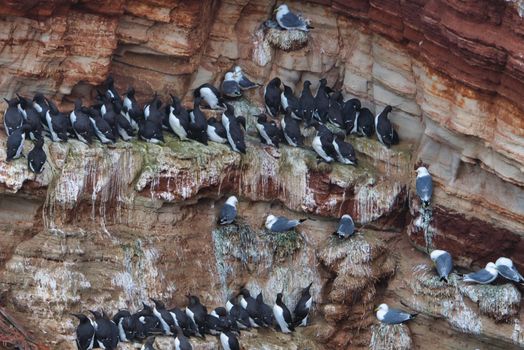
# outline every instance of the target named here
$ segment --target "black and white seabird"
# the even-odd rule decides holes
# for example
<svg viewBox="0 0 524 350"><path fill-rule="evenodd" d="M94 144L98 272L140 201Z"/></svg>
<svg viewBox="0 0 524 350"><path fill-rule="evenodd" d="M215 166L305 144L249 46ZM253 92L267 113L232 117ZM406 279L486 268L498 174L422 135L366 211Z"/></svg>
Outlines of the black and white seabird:
<svg viewBox="0 0 524 350"><path fill-rule="evenodd" d="M281 88L280 90L281 80L277 77L269 82L265 88L264 93L265 106L268 113L271 117L276 118L280 112L281 104Z"/></svg>
<svg viewBox="0 0 524 350"><path fill-rule="evenodd" d="M239 83L234 79L234 74L231 72L227 72L225 75L224 79L221 86L222 95L225 96L232 98L240 97L242 95Z"/></svg>
<svg viewBox="0 0 524 350"><path fill-rule="evenodd" d="M277 324L277 329L284 333L290 333L294 330L293 321L291 313L287 307L284 303L282 299L282 293L278 293L277 296L276 301L273 307L273 312L275 320Z"/></svg>
<svg viewBox="0 0 524 350"><path fill-rule="evenodd" d="M252 82L249 78L244 75L241 67L239 66L235 66L233 74L233 79L238 82L239 85L242 90L247 90L256 88L260 86L259 84Z"/></svg>
<svg viewBox="0 0 524 350"><path fill-rule="evenodd" d="M333 144L335 138L332 132L325 126L321 124L318 123L314 124L317 131L315 136L312 142L312 146L315 152L323 159L329 163L334 161L337 156L337 154Z"/></svg>
<svg viewBox="0 0 524 350"><path fill-rule="evenodd" d="M371 137L374 131L374 118L372 112L367 108L361 108L356 116L353 129L352 128L352 133L356 133L359 136L364 136Z"/></svg>
<svg viewBox="0 0 524 350"><path fill-rule="evenodd" d="M315 116L318 121L325 123L327 120L328 110L329 112L330 98L328 92L331 89L327 87L327 80L323 78L319 81L320 83L317 92L315 96Z"/></svg>
<svg viewBox="0 0 524 350"><path fill-rule="evenodd" d="M251 329L251 324L248 312L241 306L237 302L236 297L231 297L226 303L226 308L228 315L230 319L235 321L238 329Z"/></svg>
<svg viewBox="0 0 524 350"><path fill-rule="evenodd" d="M218 335L222 332L229 330L227 319L223 318L221 319L219 314L214 310L210 313L210 314L206 315L206 327L210 334L213 335Z"/></svg>
<svg viewBox="0 0 524 350"><path fill-rule="evenodd" d="M312 94L310 89L311 83L308 79L303 84L303 89L301 95L299 99L299 112L302 117L307 127L311 124L313 115L315 112L315 100Z"/></svg>
<svg viewBox="0 0 524 350"><path fill-rule="evenodd" d="M240 346L238 340L234 334L235 333L229 332L231 331L228 331L220 333L220 340L223 350L240 350Z"/></svg>
<svg viewBox="0 0 524 350"><path fill-rule="evenodd" d="M194 336L198 333L198 329L195 323L189 317L186 313L179 308L176 307L169 310L170 313L176 325L182 329L183 333L186 337Z"/></svg>
<svg viewBox="0 0 524 350"><path fill-rule="evenodd" d="M499 257L495 263L495 264L500 275L509 280L519 283L524 282L524 278L519 272L514 265L511 259L504 257Z"/></svg>
<svg viewBox="0 0 524 350"><path fill-rule="evenodd" d="M135 97L135 92L134 88L130 87L125 94L122 110L121 112L126 118L136 132L139 128L138 124L138 120L143 119L143 110L138 104Z"/></svg>
<svg viewBox="0 0 524 350"><path fill-rule="evenodd" d="M141 350L156 350L154 346L155 338L155 336L148 336L144 344L142 345Z"/></svg>
<svg viewBox="0 0 524 350"><path fill-rule="evenodd" d="M120 136L124 141L128 141L132 139L135 135L135 131L139 129L138 128L138 123L137 125L137 129L135 130L134 126L133 125L126 116L126 107L123 107L123 110L119 111L121 112L116 115L116 125L117 131Z"/></svg>
<svg viewBox="0 0 524 350"><path fill-rule="evenodd" d="M290 220L285 217L281 216L276 216L269 214L265 222L265 227L269 230L273 232L283 232L288 231L293 229L301 223L308 219L296 219Z"/></svg>
<svg viewBox="0 0 524 350"><path fill-rule="evenodd" d="M496 279L498 275L498 271L497 267L493 262L489 262L484 269L471 273L467 274L463 276L463 282L474 282L480 284L488 284L492 282Z"/></svg>
<svg viewBox="0 0 524 350"><path fill-rule="evenodd" d="M153 312L153 308L143 302L142 301L143 308L132 316L138 318L140 324L138 334L138 338L144 338L148 336L146 335L153 334L162 334L162 327L160 322Z"/></svg>
<svg viewBox="0 0 524 350"><path fill-rule="evenodd" d="M68 136L67 132L69 128L70 123L68 118L60 112L54 102L46 98L45 99L49 108L46 114L46 120L49 132L50 132L53 142L65 142L68 140Z"/></svg>
<svg viewBox="0 0 524 350"><path fill-rule="evenodd" d="M405 312L401 310L389 308L388 305L384 303L380 305L375 309L377 318L381 323L388 324L398 324L406 322L416 317L417 314L412 314Z"/></svg>
<svg viewBox="0 0 524 350"><path fill-rule="evenodd" d="M94 321L95 335L95 342L98 346L100 348L108 350L116 350L119 339L119 333L118 328L115 323L107 318L107 316L96 311L90 311L93 315L95 319Z"/></svg>
<svg viewBox="0 0 524 350"><path fill-rule="evenodd" d="M193 349L191 344L189 340L184 334L183 330L180 327L176 326L175 328L176 332L175 337L175 350L191 350Z"/></svg>
<svg viewBox="0 0 524 350"><path fill-rule="evenodd" d="M40 115L33 105L29 100L24 97L17 94L19 101L18 107L21 109L25 124L29 125L28 126L28 132L30 139L34 141L44 136L42 134L43 128L41 122Z"/></svg>
<svg viewBox="0 0 524 350"><path fill-rule="evenodd" d="M207 310L205 306L201 304L198 296L188 295L189 303L185 310L188 316L196 325L198 329L200 336L204 336L208 331L206 323Z"/></svg>
<svg viewBox="0 0 524 350"><path fill-rule="evenodd" d="M453 263L451 255L447 251L441 250L434 250L430 253L430 257L434 264L441 280L445 280L448 284L448 277L451 272L453 268Z"/></svg>
<svg viewBox="0 0 524 350"><path fill-rule="evenodd" d="M298 30L307 32L314 27L308 25L306 21L289 10L288 5L282 4L273 11L276 12L276 20L281 28L288 30Z"/></svg>
<svg viewBox="0 0 524 350"><path fill-rule="evenodd" d="M80 322L76 329L76 342L78 350L89 350L93 349L94 345L95 335L95 329L92 321L86 316L82 314L77 314L73 313L71 315L79 319Z"/></svg>
<svg viewBox="0 0 524 350"><path fill-rule="evenodd" d="M392 107L388 105L384 109L384 110L375 117L375 128L378 140L388 148L397 143L398 143L398 136L399 135L395 136L395 131L389 119L388 120L388 115L391 111Z"/></svg>
<svg viewBox="0 0 524 350"><path fill-rule="evenodd" d="M230 196L222 207L220 213L218 223L221 225L227 225L233 223L237 215L237 211L236 207L238 202L238 199L234 196Z"/></svg>
<svg viewBox="0 0 524 350"><path fill-rule="evenodd" d="M144 119L154 121L162 127L164 126L164 110L162 110L162 102L158 94L155 92L152 100L144 106Z"/></svg>
<svg viewBox="0 0 524 350"><path fill-rule="evenodd" d="M6 161L8 162L12 160L17 159L24 156L23 151L24 144L26 131L27 126L24 124L21 128L13 129L7 139L6 146Z"/></svg>
<svg viewBox="0 0 524 350"><path fill-rule="evenodd" d="M330 123L339 128L344 128L345 126L343 116L343 106L339 102L341 94L340 92L335 92L337 93L333 93L329 99L329 104L327 116Z"/></svg>
<svg viewBox="0 0 524 350"><path fill-rule="evenodd" d="M207 128L207 123L206 118L204 114L200 109L201 96L194 99L194 109L190 111L189 116L190 116L190 120L188 132L188 137L201 143L207 145L208 141Z"/></svg>
<svg viewBox="0 0 524 350"><path fill-rule="evenodd" d="M33 106L35 109L39 114L40 120L42 125L44 129L48 130L48 126L46 118L46 115L49 108L45 99L44 95L41 93L36 93L34 97L33 98Z"/></svg>
<svg viewBox="0 0 524 350"><path fill-rule="evenodd" d="M361 108L361 103L359 99L355 98L348 100L344 102L342 109L342 114L343 118L344 128L346 130L346 134L349 134L353 132L356 133L355 123L358 115Z"/></svg>
<svg viewBox="0 0 524 350"><path fill-rule="evenodd" d="M226 111L222 115L222 123L226 131L228 141L233 151L238 152L244 154L246 153L246 147L244 138L244 134L240 125L239 121L237 117L235 117L234 108L230 104L226 104Z"/></svg>
<svg viewBox="0 0 524 350"><path fill-rule="evenodd" d="M116 89L114 86L114 80L112 76L113 75L109 75L106 80L105 79L104 85L106 88L106 95L112 99L121 101L121 98Z"/></svg>
<svg viewBox="0 0 524 350"><path fill-rule="evenodd" d="M113 130L107 121L101 117L100 113L97 109L91 108L90 111L89 118L96 136L97 136L102 144L108 144L116 142L116 138L114 134L113 135Z"/></svg>
<svg viewBox="0 0 524 350"><path fill-rule="evenodd" d="M210 84L206 83L196 88L193 93L195 98L200 97L200 101L204 100L211 109L217 109L221 110L225 109L225 106L220 95L220 93L215 87Z"/></svg>
<svg viewBox="0 0 524 350"><path fill-rule="evenodd" d="M355 231L355 226L352 218L349 214L345 214L340 218L337 230L332 234L337 236L341 239L346 239L354 235Z"/></svg>
<svg viewBox="0 0 524 350"><path fill-rule="evenodd" d="M262 327L263 325L262 317L256 300L252 296L251 298L250 292L246 288L242 288L239 293L240 301L240 305L243 309L247 311L249 318L250 325L255 328Z"/></svg>
<svg viewBox="0 0 524 350"><path fill-rule="evenodd" d="M416 169L417 174L416 181L416 190L417 194L421 200L424 207L428 207L430 204L433 189L432 180L431 176L428 171L425 167L422 166Z"/></svg>
<svg viewBox="0 0 524 350"><path fill-rule="evenodd" d="M171 94L172 103L169 107L169 124L172 131L182 140L186 140L188 137L188 133L189 125L190 121L189 114L182 104L179 98Z"/></svg>
<svg viewBox="0 0 524 350"><path fill-rule="evenodd" d="M336 154L336 158L338 162L345 164L355 165L358 163L355 152L354 148L351 144L344 141L344 136L336 135L333 140L333 146Z"/></svg>
<svg viewBox="0 0 524 350"><path fill-rule="evenodd" d="M310 293L310 289L312 285L312 281L307 287L303 289L301 293L301 297L295 307L294 312L294 318L295 316L294 323L295 327L302 326L307 326L309 313L312 305L312 297Z"/></svg>
<svg viewBox="0 0 524 350"><path fill-rule="evenodd" d="M227 132L223 125L221 121L220 122L214 117L212 117L207 120L207 134L210 141L223 144L228 143L227 134Z"/></svg>
<svg viewBox="0 0 524 350"><path fill-rule="evenodd" d="M13 98L9 100L5 98L4 99L8 105L8 107L4 114L4 127L8 136L15 130L21 128L24 121L24 118L21 112L18 108L18 104L19 102L17 98Z"/></svg>
<svg viewBox="0 0 524 350"><path fill-rule="evenodd" d="M113 102L106 98L105 98L101 106L100 111L102 118L108 123L112 130L114 135L117 136L118 131L117 130L117 112L115 111L114 104L117 105L115 104L121 103L117 101ZM119 109L118 114L120 114L120 110Z"/></svg>
<svg viewBox="0 0 524 350"><path fill-rule="evenodd" d="M155 144L162 143L164 142L164 138L161 123L150 119L146 120L139 120L139 130L138 134L141 139L147 142Z"/></svg>
<svg viewBox="0 0 524 350"><path fill-rule="evenodd" d="M264 327L272 327L274 322L274 317L272 308L268 305L264 303L262 292L261 292L257 295L256 300L257 306L260 314L261 320L263 324Z"/></svg>
<svg viewBox="0 0 524 350"><path fill-rule="evenodd" d="M128 310L120 310L113 316L112 321L117 325L119 333L119 342L129 342L134 340L138 338L139 328L141 324L137 316L133 316Z"/></svg>
<svg viewBox="0 0 524 350"><path fill-rule="evenodd" d="M281 93L281 106L283 111L286 111L288 107L291 109L291 116L295 119L301 121L302 119L301 113L299 107L299 100L294 94L291 88L284 84L284 89Z"/></svg>
<svg viewBox="0 0 524 350"><path fill-rule="evenodd" d="M42 136L34 142L34 148L29 152L27 157L28 161L28 168L34 173L38 174L43 171L43 167L47 159L45 151L43 150L44 140L43 136Z"/></svg>
<svg viewBox="0 0 524 350"><path fill-rule="evenodd" d="M75 99L75 107L70 113L70 118L71 124L76 135L79 140L84 143L89 144L92 142L93 130L92 122L90 120L89 116L82 111L82 102L80 98Z"/></svg>
<svg viewBox="0 0 524 350"><path fill-rule="evenodd" d="M211 316L212 315L219 318L223 324L224 329L238 333L240 333L240 328L237 323L237 317L230 314L225 307L217 307L211 312ZM249 322L247 319L247 324L249 327Z"/></svg>
<svg viewBox="0 0 524 350"><path fill-rule="evenodd" d="M262 114L257 117L256 127L259 133L262 142L265 144L277 147L278 149L280 143L282 139L282 132L273 120L270 121L265 114Z"/></svg>
<svg viewBox="0 0 524 350"><path fill-rule="evenodd" d="M157 317L160 322L162 329L164 335L174 335L173 331L176 324L170 312L166 308L163 302L152 298L150 298L154 305L153 310L153 314Z"/></svg>
<svg viewBox="0 0 524 350"><path fill-rule="evenodd" d="M304 136L302 135L298 121L292 117L292 111L289 106L286 110L285 116L281 120L281 125L283 134L286 141L289 145L295 147L299 147L303 146L304 142Z"/></svg>

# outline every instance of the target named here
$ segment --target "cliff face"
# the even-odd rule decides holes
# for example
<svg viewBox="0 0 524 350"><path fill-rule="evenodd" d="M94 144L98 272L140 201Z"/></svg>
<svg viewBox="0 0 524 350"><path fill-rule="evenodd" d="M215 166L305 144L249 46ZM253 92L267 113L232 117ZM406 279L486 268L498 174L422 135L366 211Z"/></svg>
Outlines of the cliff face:
<svg viewBox="0 0 524 350"><path fill-rule="evenodd" d="M170 92L190 99L191 89L205 82L220 83L224 72L239 63L250 77L262 84L278 74L293 89L309 78L315 87L321 77L377 112L387 104L395 106L391 118L404 142L388 151L376 142L351 138L362 162L357 169L345 166L319 167L310 151L282 148L280 152L267 151L252 140L248 154L242 158L221 146L206 147L170 140L163 148L135 142L110 148L84 146L73 141L66 145L46 144L50 162L42 176L28 174L23 159L9 164L0 161L1 288L8 310L45 332L59 332L53 340L37 331L39 341L66 349L71 345L73 325L65 313L102 304L109 308L134 307L150 295L183 304L185 292L200 292L209 305L219 305L227 294L244 282L268 295L285 285L292 298L311 279L318 299L318 325L316 341L328 341L333 348L368 346L371 338L371 312L375 297L400 298L412 307L429 315L451 319L438 325L443 334L451 327L461 332L485 335L492 347L523 343L518 313L509 317L515 327L501 326L472 307L467 315L477 314L478 329L465 329L454 311L429 309L426 298L414 300L404 290L405 283L422 295L428 291L413 285L409 262L422 256L410 249L406 241L425 246L414 188L414 168L420 162L428 165L434 181L433 215L429 230L434 246L450 251L460 267L478 266L502 256L511 256L519 268L524 270L524 103L520 95L524 89L524 36L521 1L343 1L287 2L291 9L299 9L315 26L304 49L286 52L273 48L264 37L259 25L270 16L275 3L262 1L164 1L160 0L13 2L0 4L0 96L41 92L69 106L73 98L94 96L94 89L112 71L119 89L134 85L143 101L155 90L165 96ZM343 269L353 259L330 255L334 250L325 239L334 225L333 219L347 212L373 229L397 231L403 234L366 233L358 248L383 253L380 259L372 254L361 262L373 271L358 285L359 270ZM323 217L304 226L305 242L280 261L274 243L265 242L260 220L271 210L298 216L300 211ZM256 239L247 246L236 240L242 232L213 232L215 216L223 196L232 193L242 196L241 212ZM402 248L398 272L386 289L376 282L392 275L395 264L390 260L393 247ZM414 343L419 348L431 321L412 330ZM259 266L246 266L241 259L260 250ZM245 96L254 104L262 107L262 88ZM393 237L395 243L386 248L380 243ZM460 298L449 290L446 298ZM209 258L217 264L208 270ZM480 346L472 337L467 344Z"/></svg>

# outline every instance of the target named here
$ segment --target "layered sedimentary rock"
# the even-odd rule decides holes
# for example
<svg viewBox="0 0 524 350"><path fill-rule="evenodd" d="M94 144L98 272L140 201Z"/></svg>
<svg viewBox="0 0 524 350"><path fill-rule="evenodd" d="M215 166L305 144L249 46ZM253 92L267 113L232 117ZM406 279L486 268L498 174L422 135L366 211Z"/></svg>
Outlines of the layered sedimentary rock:
<svg viewBox="0 0 524 350"><path fill-rule="evenodd" d="M317 165L312 152L285 148L278 152L252 147L243 158L220 146L209 148L170 141L164 148L135 143L110 149L84 146L73 141L68 145L45 145L51 162L42 176L28 173L21 159L13 165L0 163L2 233L0 237L3 291L21 296L7 307L25 320L32 305L48 320L47 327L71 338L72 323L56 316L73 307L83 307L103 302L113 306L135 306L142 297L156 295L181 304L186 291L221 285L204 299L212 305L230 291L206 269L202 284L194 283L192 265L184 258L162 250L171 241L186 254L216 256L217 246L212 234L215 201L228 193L240 194L248 221L266 214L269 206L258 201L277 201L298 217L305 214L336 217L349 211L359 222L378 229L401 231L406 225L405 207L409 207L407 238L420 248L425 248L424 230L411 171L420 164L428 165L435 187L429 231L433 246L449 250L460 267L477 267L502 255L512 257L520 269L524 270L524 105L520 95L524 87L522 1L382 1L370 0L289 2L290 8L300 10L315 25L306 47L287 53L272 46L259 25L270 16L275 2L246 0L200 1L124 0L107 2L94 0L37 2L24 0L0 3L0 95L44 93L68 108L77 95L89 100L110 71L119 90L134 85L142 102L156 90L164 97L171 92L191 101L191 89L205 82L220 83L224 71L239 63L252 79L262 84L277 75L298 92L306 78L316 87L318 78L325 77L348 97L356 96L377 113L387 104L395 106L391 118L404 142L389 151L376 142L350 138L362 161L357 169L340 166ZM501 324L477 315L484 326L480 332L491 346L502 347L523 342L518 315ZM333 340L332 346L367 346L374 335L375 345L383 341L380 328L369 329L371 310L367 302L362 323L369 327L357 337L351 328L330 329L319 338ZM335 313L350 312L322 286L340 274L340 266L324 266L314 287ZM412 343L419 347L430 325L445 334L454 324L423 316L411 328ZM322 247L327 221L307 223L305 231L316 232L311 247ZM262 107L262 89L245 93L252 106L241 112L248 117ZM402 291L410 273L406 272L394 279L384 295ZM449 317L443 310L432 311L403 297L408 305L427 315ZM456 335L452 339L463 347L478 343L470 336L464 344ZM267 275L259 283L251 279L252 288L266 288ZM150 274L140 283L137 270L146 268ZM294 280L289 290L295 296L300 286ZM43 342L60 342L66 338L49 339L39 334ZM175 281L175 285L163 286L157 280ZM318 258L308 252L308 265ZM400 261L419 255L410 251ZM209 166L209 159L220 159L216 166ZM204 212L208 220L193 220ZM330 313L319 307L322 317ZM43 304L56 308L55 314Z"/></svg>

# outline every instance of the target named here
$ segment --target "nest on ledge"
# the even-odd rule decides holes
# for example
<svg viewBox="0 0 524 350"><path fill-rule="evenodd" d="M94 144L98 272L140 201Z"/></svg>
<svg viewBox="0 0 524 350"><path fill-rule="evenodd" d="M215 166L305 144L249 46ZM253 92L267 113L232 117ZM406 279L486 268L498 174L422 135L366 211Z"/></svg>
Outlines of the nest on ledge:
<svg viewBox="0 0 524 350"><path fill-rule="evenodd" d="M286 30L281 28L276 22L272 20L268 20L262 25L265 29L265 40L272 46L279 49L286 51L291 51L298 50L306 46L308 41L308 32L303 31L299 30Z"/></svg>

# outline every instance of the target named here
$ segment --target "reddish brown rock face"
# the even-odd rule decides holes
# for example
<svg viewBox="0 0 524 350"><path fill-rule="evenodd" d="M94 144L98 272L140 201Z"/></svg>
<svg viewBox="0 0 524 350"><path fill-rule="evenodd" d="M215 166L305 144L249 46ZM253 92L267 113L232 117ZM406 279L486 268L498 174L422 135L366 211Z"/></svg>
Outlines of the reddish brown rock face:
<svg viewBox="0 0 524 350"><path fill-rule="evenodd" d="M161 154L165 167L140 144L110 150L46 144L55 172L49 170L34 178L21 163L0 164L0 287L13 300L8 308L32 323L31 306L41 310L37 317L47 320L43 329L60 333L52 348L69 349L73 325L62 316L69 310L105 303L110 307L136 306L140 298L155 295L183 304L181 291L204 290L204 301L218 305L226 288L239 287L234 279L216 280L215 270L206 269L197 283L191 278L209 263L201 257L217 253L211 232L216 200L228 193L240 195L249 225L259 228L260 218L272 210L302 218L306 213L322 219L306 225L310 247L286 267L286 274L300 262L316 267L300 276L315 276L315 293L319 297L318 324L327 326L310 337L335 349L369 348L374 297L398 295L415 308L419 306L405 292L412 258L427 259L410 250L409 242L422 249L425 240L417 225L419 203L414 191L414 164L427 164L435 185L431 226L434 246L451 251L459 267L477 267L504 255L512 258L520 270L524 270L524 62L523 1L481 0L388 1L346 0L287 1L290 9L302 12L315 26L304 49L287 52L273 48L259 29L262 22L271 17L275 2L250 0L123 0L37 1L2 1L0 10L0 97L42 92L67 108L78 95L88 102L111 71L119 91L134 85L141 103L157 91L163 98L174 92L190 105L193 87L209 82L219 85L225 72L239 63L250 78L263 85L277 75L298 94L305 80L311 80L313 92L323 76L348 97L356 97L378 114L386 104L394 106L390 116L403 142L389 151L375 141L349 137L358 154L359 168L318 165L311 151L286 149L279 158L254 144L243 158L215 145L204 157L191 158L205 150L172 141ZM394 245L370 244L383 255L369 260L369 272L358 286L358 271L347 271L347 258L331 260L324 241L336 224L331 219L349 212L358 222L380 230L408 232L402 237L399 277L388 287L377 282L392 275ZM511 342L524 344L521 328L489 324L484 334L490 345ZM264 271L257 279L237 267L237 257L229 257L242 281L269 292L282 281ZM412 327L416 347L433 323L426 320ZM253 111L262 106L262 88L245 93ZM137 269L150 270L145 283L137 283ZM293 280L289 291L295 293L303 281ZM200 161L220 158L219 168ZM449 333L449 327L441 321L438 335ZM447 309L429 313L448 318ZM199 220L198 210L207 210L206 220ZM158 277L177 283L165 286ZM53 312L44 307L50 304L57 306ZM103 275L99 263L108 268ZM471 339L465 343L479 345Z"/></svg>

